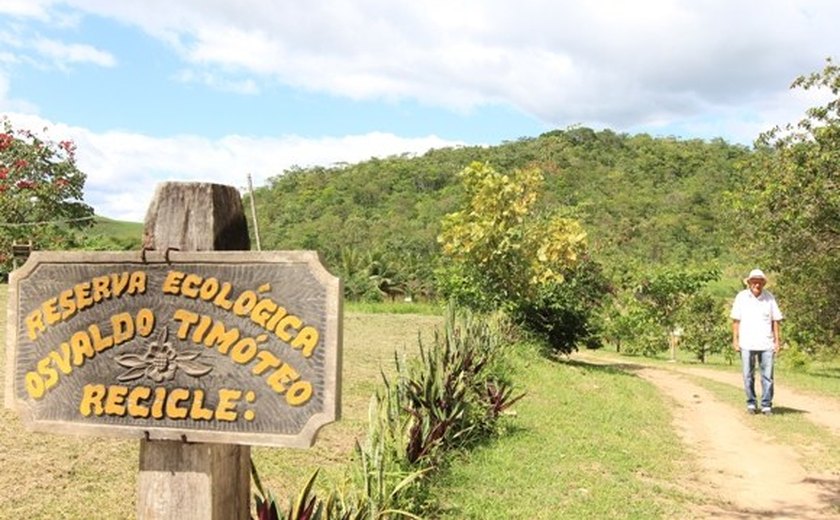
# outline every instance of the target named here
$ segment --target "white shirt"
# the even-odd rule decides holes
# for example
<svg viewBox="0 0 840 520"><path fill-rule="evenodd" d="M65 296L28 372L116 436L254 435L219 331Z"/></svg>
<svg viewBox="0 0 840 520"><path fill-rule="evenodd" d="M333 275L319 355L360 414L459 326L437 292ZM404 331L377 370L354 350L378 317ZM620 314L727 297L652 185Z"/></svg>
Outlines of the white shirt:
<svg viewBox="0 0 840 520"><path fill-rule="evenodd" d="M772 350L774 346L774 339L772 327L772 322L782 320L783 316L773 295L764 289L757 298L748 288L739 292L734 301L731 313L731 319L739 321L739 345L742 350Z"/></svg>

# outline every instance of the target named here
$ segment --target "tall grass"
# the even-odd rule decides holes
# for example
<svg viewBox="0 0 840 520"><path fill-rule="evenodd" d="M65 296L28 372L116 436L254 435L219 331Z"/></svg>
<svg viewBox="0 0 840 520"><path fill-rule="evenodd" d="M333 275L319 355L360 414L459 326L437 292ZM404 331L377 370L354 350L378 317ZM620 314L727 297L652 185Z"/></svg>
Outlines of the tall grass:
<svg viewBox="0 0 840 520"><path fill-rule="evenodd" d="M671 427L667 404L654 388L639 379L607 367L555 361L536 356L532 349L523 348L514 359L514 376L529 394L517 407L517 416L510 435L503 436L473 453L464 454L434 489L442 508L435 518L448 519L488 518L527 519L634 518L686 518L686 504L699 499L680 487L677 478L690 463L682 453L679 440Z"/></svg>

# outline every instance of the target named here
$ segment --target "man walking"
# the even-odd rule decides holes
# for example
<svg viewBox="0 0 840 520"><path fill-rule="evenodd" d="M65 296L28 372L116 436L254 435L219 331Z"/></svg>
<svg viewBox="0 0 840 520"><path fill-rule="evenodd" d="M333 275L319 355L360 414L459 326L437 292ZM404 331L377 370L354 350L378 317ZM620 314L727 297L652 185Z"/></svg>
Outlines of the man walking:
<svg viewBox="0 0 840 520"><path fill-rule="evenodd" d="M774 386L773 364L780 347L780 321L784 318L774 296L764 289L768 279L760 269L753 269L745 281L747 288L738 293L732 306L731 317L733 321L733 348L741 354L744 388L746 396L747 411L752 414L756 413L757 407L754 380L755 365L757 361L760 369L762 394L760 404L762 414L771 415Z"/></svg>

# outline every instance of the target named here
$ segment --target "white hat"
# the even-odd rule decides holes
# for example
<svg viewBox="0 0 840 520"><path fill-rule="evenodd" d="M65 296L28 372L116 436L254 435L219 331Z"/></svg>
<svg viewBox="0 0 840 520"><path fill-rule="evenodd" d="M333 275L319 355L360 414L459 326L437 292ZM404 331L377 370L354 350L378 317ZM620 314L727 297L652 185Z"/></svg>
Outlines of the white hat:
<svg viewBox="0 0 840 520"><path fill-rule="evenodd" d="M754 279L763 279L767 283L767 278L761 269L756 268L751 271L750 272L747 278L744 279L744 283L747 284L749 280Z"/></svg>

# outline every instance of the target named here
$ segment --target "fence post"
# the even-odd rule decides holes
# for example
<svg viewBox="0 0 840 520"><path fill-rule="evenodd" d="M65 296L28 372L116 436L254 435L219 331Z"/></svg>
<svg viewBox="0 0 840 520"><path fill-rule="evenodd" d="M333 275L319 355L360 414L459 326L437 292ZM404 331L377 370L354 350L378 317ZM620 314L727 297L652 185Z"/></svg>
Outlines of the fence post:
<svg viewBox="0 0 840 520"><path fill-rule="evenodd" d="M192 443L186 438L182 441L141 439L138 486L137 516L141 520L248 520L250 516L250 446L226 444ZM183 183L169 182L158 185L154 198L147 212L144 229L144 248L150 250L177 249L181 251L243 250L250 249L247 225L239 192L234 187L205 183Z"/></svg>

